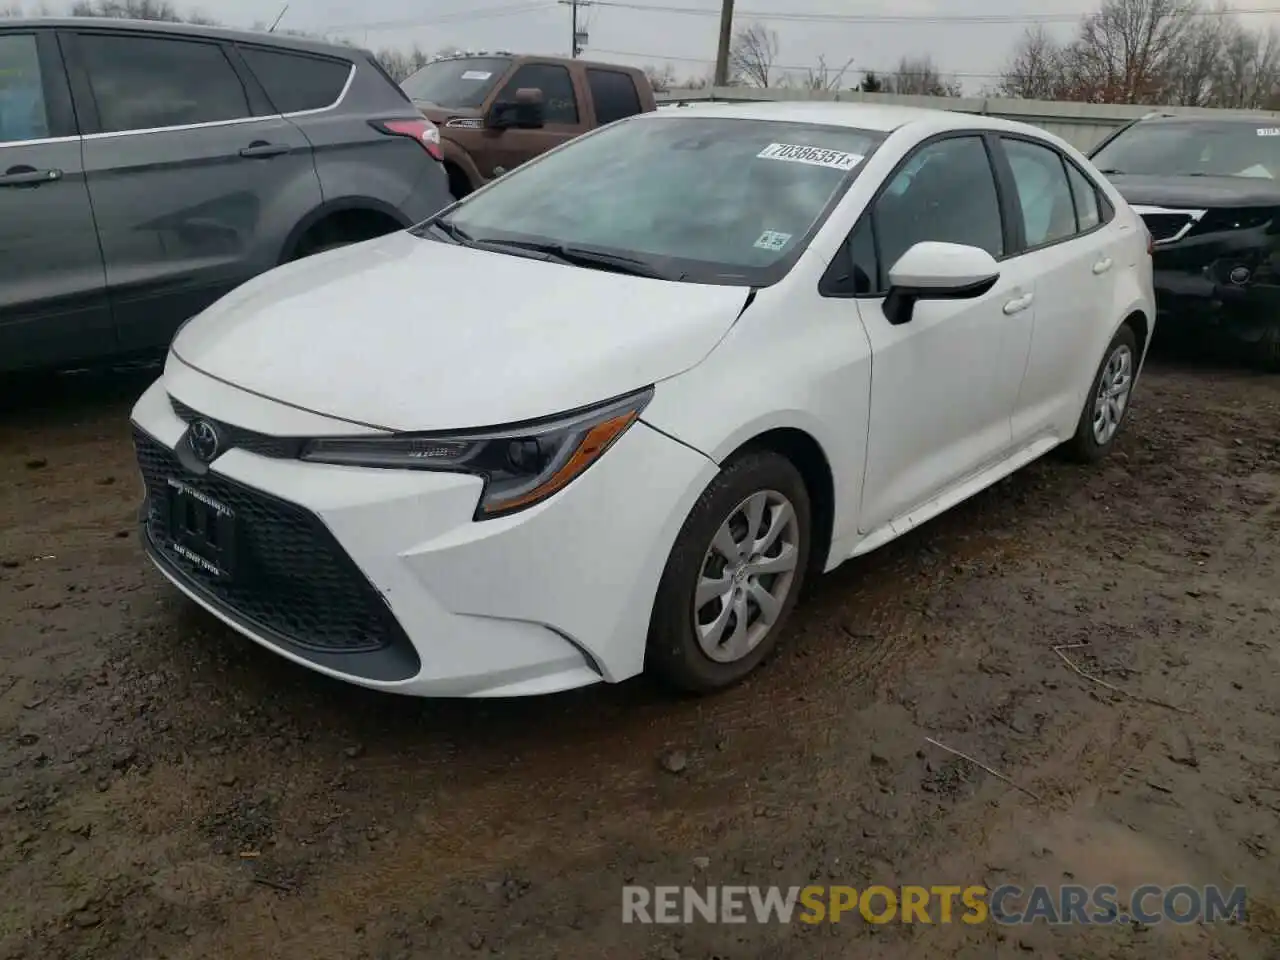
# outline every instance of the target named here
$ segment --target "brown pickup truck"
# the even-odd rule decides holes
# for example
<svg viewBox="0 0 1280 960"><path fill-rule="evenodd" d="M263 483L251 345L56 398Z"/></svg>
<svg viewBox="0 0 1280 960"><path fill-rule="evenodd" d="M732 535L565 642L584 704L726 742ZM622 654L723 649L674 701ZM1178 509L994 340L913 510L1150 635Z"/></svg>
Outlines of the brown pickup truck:
<svg viewBox="0 0 1280 960"><path fill-rule="evenodd" d="M400 83L422 113L438 126L451 190L457 199L514 167L562 143L599 126L636 114L656 109L655 95L642 69L575 59L501 53L482 53L436 58Z"/></svg>

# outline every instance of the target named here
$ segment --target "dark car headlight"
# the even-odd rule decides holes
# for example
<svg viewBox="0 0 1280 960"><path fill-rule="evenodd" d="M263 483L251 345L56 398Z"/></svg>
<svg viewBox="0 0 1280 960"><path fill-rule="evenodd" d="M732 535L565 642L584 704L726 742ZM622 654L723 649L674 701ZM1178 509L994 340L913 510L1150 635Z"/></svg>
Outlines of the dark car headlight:
<svg viewBox="0 0 1280 960"><path fill-rule="evenodd" d="M373 468L406 469L476 474L486 479L477 514L479 520L512 513L545 500L584 472L635 422L653 395L653 387L620 398L553 418L491 430L450 433L408 433L374 437L336 437L312 439L305 444L299 457L306 461Z"/></svg>

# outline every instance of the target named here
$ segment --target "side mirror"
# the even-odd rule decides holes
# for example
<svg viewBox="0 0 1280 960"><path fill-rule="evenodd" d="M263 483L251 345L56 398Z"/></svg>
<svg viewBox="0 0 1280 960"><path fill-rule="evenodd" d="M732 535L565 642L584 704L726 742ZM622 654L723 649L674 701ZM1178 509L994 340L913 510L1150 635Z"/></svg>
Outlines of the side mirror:
<svg viewBox="0 0 1280 960"><path fill-rule="evenodd" d="M912 320L915 303L919 300L940 299L956 300L977 298L988 292L1000 277L998 262L986 251L975 246L923 240L909 248L889 270L889 290L883 304L883 310L889 322L897 326Z"/></svg>
<svg viewBox="0 0 1280 960"><path fill-rule="evenodd" d="M545 126L545 120L542 91L538 88L521 88L516 91L515 101L503 100L495 101L490 108L485 120L486 126L493 129L537 129Z"/></svg>

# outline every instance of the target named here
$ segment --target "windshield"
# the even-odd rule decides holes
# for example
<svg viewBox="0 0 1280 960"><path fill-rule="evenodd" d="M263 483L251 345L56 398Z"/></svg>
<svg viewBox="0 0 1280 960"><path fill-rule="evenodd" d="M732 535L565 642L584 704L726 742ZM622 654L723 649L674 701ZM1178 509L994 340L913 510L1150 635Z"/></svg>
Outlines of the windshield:
<svg viewBox="0 0 1280 960"><path fill-rule="evenodd" d="M472 241L495 241L589 249L645 263L654 275L697 282L764 285L784 275L884 134L835 126L731 118L661 117L650 114L618 122L514 171L456 205L446 220L455 236Z"/></svg>
<svg viewBox="0 0 1280 960"><path fill-rule="evenodd" d="M509 58L488 57L484 58L463 58L439 60L428 64L401 82L401 86L411 99L426 102L446 108L480 108L492 87L505 73L510 63Z"/></svg>
<svg viewBox="0 0 1280 960"><path fill-rule="evenodd" d="M1091 158L1095 166L1104 173L1164 176L1188 175L1275 178L1280 177L1280 128L1249 122L1216 123L1210 122L1184 123L1151 122L1135 124L1119 135Z"/></svg>

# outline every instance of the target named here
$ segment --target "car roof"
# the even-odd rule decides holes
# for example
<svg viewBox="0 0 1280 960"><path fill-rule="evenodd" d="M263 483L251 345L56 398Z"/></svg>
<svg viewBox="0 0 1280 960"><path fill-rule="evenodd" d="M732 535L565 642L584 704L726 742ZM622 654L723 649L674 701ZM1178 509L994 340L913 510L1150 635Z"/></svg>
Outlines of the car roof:
<svg viewBox="0 0 1280 960"><path fill-rule="evenodd" d="M727 117L743 119L826 124L888 133L903 127L918 125L937 132L953 129L986 129L1000 131L1030 133L1051 139L1043 129L1000 118L940 109L846 101L703 102L687 102L681 105L664 104L663 116L712 117Z"/></svg>
<svg viewBox="0 0 1280 960"><path fill-rule="evenodd" d="M28 29L33 28L90 29L101 31L164 33L175 35L272 46L304 52L310 52L346 58L366 56L367 51L357 47L283 33L235 29L209 25L102 17L20 17L0 19L0 28Z"/></svg>
<svg viewBox="0 0 1280 960"><path fill-rule="evenodd" d="M1145 124L1179 125L1188 126L1211 124L1216 125L1266 126L1273 127L1280 125L1280 117L1276 114L1259 113L1255 114L1193 115L1179 115L1165 114L1144 117L1138 122Z"/></svg>

